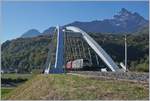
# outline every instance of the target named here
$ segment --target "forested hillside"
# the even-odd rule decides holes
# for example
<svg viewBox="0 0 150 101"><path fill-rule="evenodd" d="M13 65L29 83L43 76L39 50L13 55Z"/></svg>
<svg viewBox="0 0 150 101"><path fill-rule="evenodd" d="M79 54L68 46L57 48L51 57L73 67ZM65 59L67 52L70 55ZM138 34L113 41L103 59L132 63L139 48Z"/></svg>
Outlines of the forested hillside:
<svg viewBox="0 0 150 101"><path fill-rule="evenodd" d="M6 41L6 42L2 44L2 69L15 68L19 70L19 72L29 72L33 69L43 69L46 62L46 61L48 50L49 45L51 40L51 36L45 35L44 36L40 36L32 38L20 38L9 41ZM133 35L135 34L132 34L127 37L128 41L128 60L129 70L134 71L141 71L148 72L148 56L149 46L148 42L149 38L148 34L148 30L142 33L140 32L136 32L140 34ZM120 62L124 61L124 36L122 35L102 34L103 33L90 33L90 34L108 53L114 59L119 63Z"/></svg>
<svg viewBox="0 0 150 101"><path fill-rule="evenodd" d="M28 72L32 70L33 69L43 68L43 66L45 63L48 51L48 47L51 39L49 36L37 36L39 37L29 38L20 38L10 41L6 41L6 42L2 44L2 69L7 68L16 68L20 71L18 72L24 72L24 71Z"/></svg>

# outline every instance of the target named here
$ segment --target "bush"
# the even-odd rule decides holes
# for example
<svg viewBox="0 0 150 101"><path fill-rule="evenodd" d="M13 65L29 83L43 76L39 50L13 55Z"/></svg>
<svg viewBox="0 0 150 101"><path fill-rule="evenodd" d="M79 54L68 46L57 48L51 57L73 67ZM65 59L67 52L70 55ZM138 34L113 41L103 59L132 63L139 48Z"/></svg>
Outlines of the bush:
<svg viewBox="0 0 150 101"><path fill-rule="evenodd" d="M138 64L136 67L136 71L141 72L149 72L149 65L146 63L140 63L142 64Z"/></svg>

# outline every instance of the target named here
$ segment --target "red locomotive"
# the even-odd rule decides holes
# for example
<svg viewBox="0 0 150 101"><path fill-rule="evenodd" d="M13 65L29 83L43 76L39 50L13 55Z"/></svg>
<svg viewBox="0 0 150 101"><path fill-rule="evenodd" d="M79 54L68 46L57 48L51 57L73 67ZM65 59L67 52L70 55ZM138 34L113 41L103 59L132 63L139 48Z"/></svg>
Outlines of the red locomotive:
<svg viewBox="0 0 150 101"><path fill-rule="evenodd" d="M91 65L89 61L88 60L80 59L75 59L77 60L67 62L66 67L67 70L78 70L83 69L87 67L90 67Z"/></svg>

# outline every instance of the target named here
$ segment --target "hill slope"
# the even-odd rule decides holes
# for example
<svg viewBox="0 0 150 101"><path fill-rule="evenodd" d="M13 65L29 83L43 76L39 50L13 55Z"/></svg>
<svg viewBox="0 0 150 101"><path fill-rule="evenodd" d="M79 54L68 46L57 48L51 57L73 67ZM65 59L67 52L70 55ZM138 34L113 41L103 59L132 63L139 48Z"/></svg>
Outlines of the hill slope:
<svg viewBox="0 0 150 101"><path fill-rule="evenodd" d="M39 75L36 77L35 77L29 81L19 87L10 93L5 99L14 100L38 100L45 100L49 99L53 100L57 100L61 99L61 100L65 99L66 100L70 100L74 99L75 100L80 99L84 100L101 99L107 99L116 100L123 99L121 100L130 99L134 100L139 99L137 100L144 99L148 99L148 88L146 88L139 84L129 83L130 82L116 81L110 81L112 80L103 81L95 79L91 79L86 77L72 76L74 75L64 74L53 74L51 75Z"/></svg>
<svg viewBox="0 0 150 101"><path fill-rule="evenodd" d="M37 36L39 37L29 38L19 38L14 40L8 41L2 44L2 69L6 69L11 68L20 70L18 71L20 72L29 72L33 69L43 69L46 62L47 54L49 50L49 46L51 39L51 37L49 36ZM143 34L137 33L137 36L132 36L134 35L128 36L128 65L129 70L130 70L136 71L134 70L142 71L140 70L148 72L148 55L149 47L148 40L149 40L148 36L148 32L147 31ZM116 62L122 62L124 59L124 36L106 35L98 33L100 34L97 34L91 33L90 35L97 41ZM95 60L94 57L91 59ZM87 53L86 53L87 55L89 54Z"/></svg>
<svg viewBox="0 0 150 101"><path fill-rule="evenodd" d="M19 38L14 40L8 41L2 44L2 53L3 57L2 62L4 68L3 69L13 68L17 68L19 71L20 72L24 72L22 71L30 72L32 68L33 69L43 68L44 65L47 57L48 50L49 44L51 40L51 37L49 36L37 36L39 37L29 38Z"/></svg>
<svg viewBox="0 0 150 101"><path fill-rule="evenodd" d="M43 69L45 64L49 49L49 45L51 42L51 36L47 36L43 35L45 36L40 36L32 38L19 38L14 40L8 41L2 44L2 69L14 68L19 70L19 72L29 72L33 69ZM128 36L128 66L129 70L131 70L135 71L135 70L139 71L143 71L148 72L148 53L149 49L148 42L149 38L148 35L148 31L144 32L143 34L137 33L137 36L131 35L132 36ZM98 34L91 33L90 35L103 47L106 51L116 62L120 62L124 61L124 55L123 57L124 51L124 36L106 35L98 33ZM95 57L92 57L93 61L95 61Z"/></svg>

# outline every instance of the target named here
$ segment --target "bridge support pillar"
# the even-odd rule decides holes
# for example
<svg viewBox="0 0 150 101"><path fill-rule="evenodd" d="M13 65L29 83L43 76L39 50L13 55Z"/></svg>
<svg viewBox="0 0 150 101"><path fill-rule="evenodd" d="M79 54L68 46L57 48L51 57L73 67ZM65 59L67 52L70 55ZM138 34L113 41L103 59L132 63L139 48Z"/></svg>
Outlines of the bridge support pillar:
<svg viewBox="0 0 150 101"><path fill-rule="evenodd" d="M57 26L57 44L56 51L55 64L53 68L51 68L49 72L52 73L64 73L63 65L64 59L64 41L63 32L61 27Z"/></svg>

